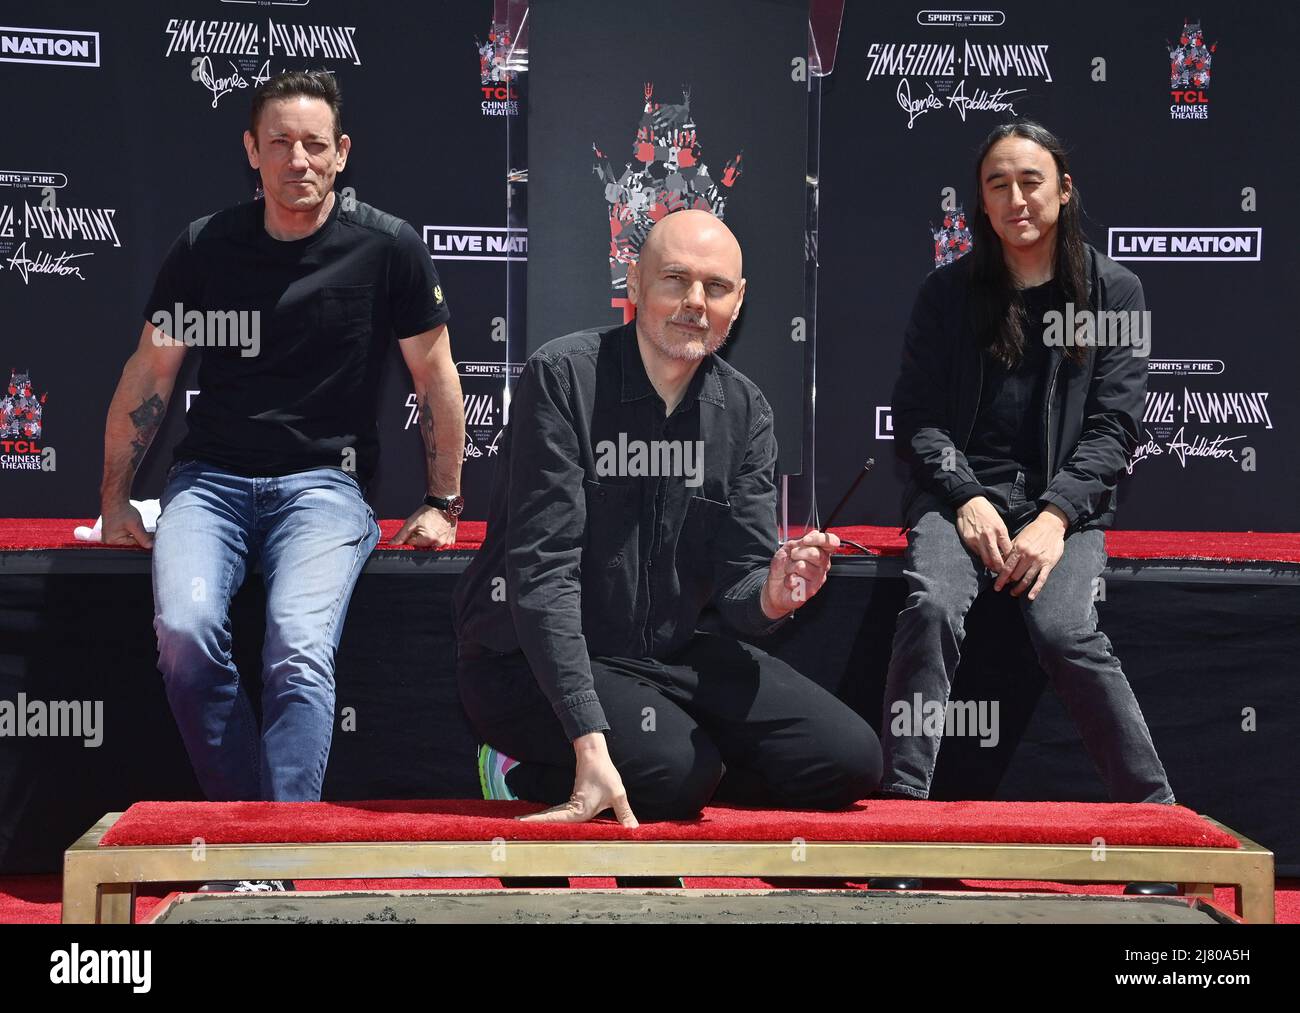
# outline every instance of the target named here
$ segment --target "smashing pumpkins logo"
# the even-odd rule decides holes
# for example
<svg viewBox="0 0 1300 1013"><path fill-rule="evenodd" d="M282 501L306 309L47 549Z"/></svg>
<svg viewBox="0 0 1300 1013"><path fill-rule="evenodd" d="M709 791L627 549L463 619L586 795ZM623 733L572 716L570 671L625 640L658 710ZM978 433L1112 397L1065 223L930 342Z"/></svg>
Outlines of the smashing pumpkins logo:
<svg viewBox="0 0 1300 1013"><path fill-rule="evenodd" d="M636 261L646 236L656 222L676 210L693 209L707 210L722 220L734 185L740 177L743 151L729 158L716 180L705 161L697 127L691 112L689 91L684 91L681 104L667 104L653 101L654 84L644 85L644 107L632 148L632 160L625 163L621 172L616 172L607 156L594 144L594 172L602 187L607 205L610 231L609 261L611 277L611 305L624 311L625 322L633 318L633 310L626 297L627 267Z"/></svg>

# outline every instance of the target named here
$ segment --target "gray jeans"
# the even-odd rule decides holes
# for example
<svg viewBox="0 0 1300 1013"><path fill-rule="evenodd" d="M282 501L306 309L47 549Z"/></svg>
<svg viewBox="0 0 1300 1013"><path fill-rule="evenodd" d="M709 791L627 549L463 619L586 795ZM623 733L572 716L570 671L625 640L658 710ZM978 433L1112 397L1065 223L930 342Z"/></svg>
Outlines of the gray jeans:
<svg viewBox="0 0 1300 1013"><path fill-rule="evenodd" d="M958 665L966 615L977 595L992 586L993 578L957 534L954 511L935 500L910 530L904 568L909 594L898 618L886 686L881 740L885 767L880 791L914 798L927 799L944 730L964 734L987 731L987 711L975 720L973 702L949 708L951 681ZM1136 699L1107 638L1099 629L1092 588L1107 561L1103 531L1074 532L1065 541L1064 553L1033 602L1023 593L1019 599L1027 630L1040 663L1072 717L1113 802L1173 802L1173 793ZM1037 510L1020 496L1021 482L1007 494L990 496L1014 536Z"/></svg>

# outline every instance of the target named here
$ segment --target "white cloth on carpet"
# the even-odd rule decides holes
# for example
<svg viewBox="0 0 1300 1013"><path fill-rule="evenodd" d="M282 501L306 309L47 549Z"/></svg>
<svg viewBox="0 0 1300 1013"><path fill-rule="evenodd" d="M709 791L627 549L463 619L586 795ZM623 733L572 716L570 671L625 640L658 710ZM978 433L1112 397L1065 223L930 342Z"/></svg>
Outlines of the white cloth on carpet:
<svg viewBox="0 0 1300 1013"><path fill-rule="evenodd" d="M161 510L160 502L157 498L142 501L130 500L131 505L140 513L146 533L154 533ZM102 515L96 519L93 527L79 526L74 527L74 537L80 541L98 542L102 541Z"/></svg>

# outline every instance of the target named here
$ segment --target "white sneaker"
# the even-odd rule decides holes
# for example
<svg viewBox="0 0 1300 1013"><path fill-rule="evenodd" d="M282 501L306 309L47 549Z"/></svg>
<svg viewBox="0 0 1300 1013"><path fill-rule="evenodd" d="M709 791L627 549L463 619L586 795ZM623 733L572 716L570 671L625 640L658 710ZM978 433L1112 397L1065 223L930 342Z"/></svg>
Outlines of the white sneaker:
<svg viewBox="0 0 1300 1013"><path fill-rule="evenodd" d="M241 880L237 881L214 881L203 884L198 892L259 893L264 892L290 892L296 889L293 881L279 880Z"/></svg>

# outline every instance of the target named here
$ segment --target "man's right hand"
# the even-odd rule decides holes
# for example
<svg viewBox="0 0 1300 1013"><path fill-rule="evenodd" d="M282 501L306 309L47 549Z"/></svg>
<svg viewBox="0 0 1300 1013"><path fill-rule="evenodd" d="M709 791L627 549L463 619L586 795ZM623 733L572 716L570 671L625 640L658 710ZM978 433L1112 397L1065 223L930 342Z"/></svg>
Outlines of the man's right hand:
<svg viewBox="0 0 1300 1013"><path fill-rule="evenodd" d="M105 503L102 508L101 537L103 544L124 545L136 545L146 548L152 548L154 538L146 531L139 511L129 502L117 504Z"/></svg>
<svg viewBox="0 0 1300 1013"><path fill-rule="evenodd" d="M573 743L576 756L575 784L570 801L542 812L522 818L526 821L547 822L587 822L611 807L623 828L637 828L639 824L630 807L620 776L609 755L604 735L600 731L579 737Z"/></svg>
<svg viewBox="0 0 1300 1013"><path fill-rule="evenodd" d="M980 558L987 569L995 573L1000 572L1004 567L1004 555L1011 550L1011 541L1005 524L998 512L985 496L976 496L962 504L956 511L956 526L963 543Z"/></svg>

